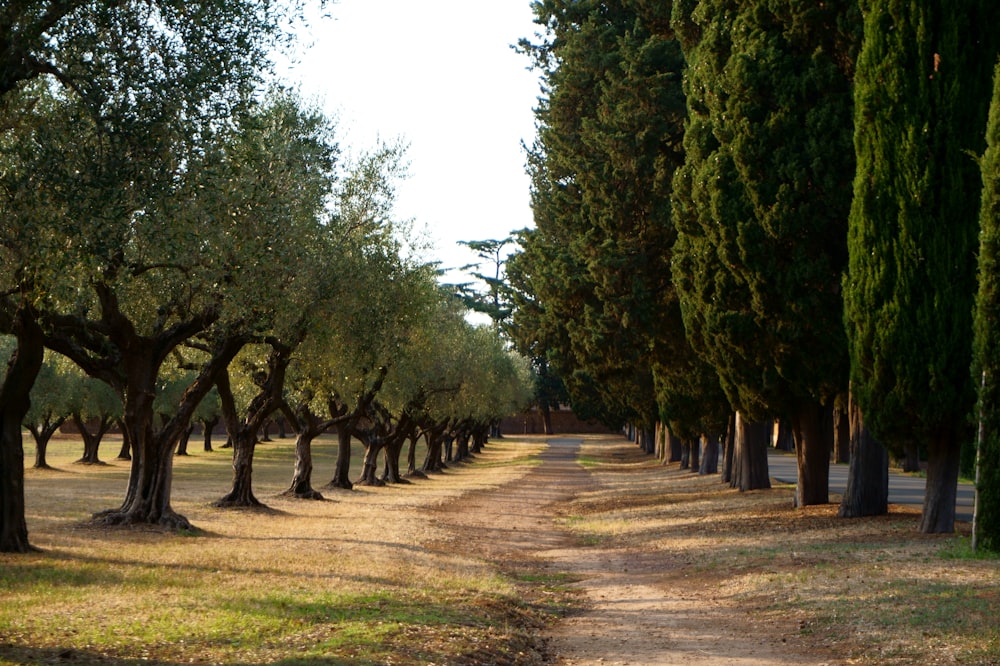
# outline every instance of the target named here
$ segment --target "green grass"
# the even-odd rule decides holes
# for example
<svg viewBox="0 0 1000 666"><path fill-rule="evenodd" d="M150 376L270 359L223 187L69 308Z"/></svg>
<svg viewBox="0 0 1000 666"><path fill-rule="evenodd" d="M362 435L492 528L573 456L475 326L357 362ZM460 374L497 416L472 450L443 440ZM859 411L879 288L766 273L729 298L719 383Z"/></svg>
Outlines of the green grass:
<svg viewBox="0 0 1000 666"><path fill-rule="evenodd" d="M542 581L530 582L456 551L436 547L448 534L427 524L427 512L459 501L463 493L494 487L499 480L522 477L538 459L513 437L490 445L470 463L407 485L323 491L328 501L302 501L279 496L291 480L294 457L292 438L258 445L254 461L254 491L269 511L234 511L213 508L211 502L227 492L232 478L230 450L201 451L201 442L191 441L190 456L175 458L172 506L196 525L197 533L175 533L151 527L109 528L89 524L91 513L120 505L130 463L108 459L108 466L73 465L82 445L73 439L54 439L48 457L55 470L26 470L26 499L30 540L44 551L21 555L0 554L0 665L55 663L133 665L138 663L295 664L404 664L453 663L474 652L502 656L529 641L530 627L560 610L549 603L551 585ZM323 437L314 446L313 486L319 490L332 477L337 447L334 437ZM355 446L351 478L360 473L361 446ZM108 441L102 448L107 456L118 452L118 441ZM416 460L422 462L425 451L419 446ZM33 460L30 439L25 453Z"/></svg>

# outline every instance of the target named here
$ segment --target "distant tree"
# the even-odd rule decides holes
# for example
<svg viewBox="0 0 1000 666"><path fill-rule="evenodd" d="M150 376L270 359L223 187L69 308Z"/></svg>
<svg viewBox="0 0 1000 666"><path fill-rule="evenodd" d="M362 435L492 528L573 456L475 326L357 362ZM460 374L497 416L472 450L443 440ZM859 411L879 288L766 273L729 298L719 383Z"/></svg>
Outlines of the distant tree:
<svg viewBox="0 0 1000 666"><path fill-rule="evenodd" d="M865 35L855 80L855 149L858 163L848 233L850 260L844 288L845 311L851 358L851 385L867 426L882 443L898 451L907 440L927 443L927 486L920 529L924 533L953 532L961 445L972 433L968 425L975 398L969 375L975 275L974 261L982 186L981 175L969 153L982 154L997 42L998 5L991 0L908 2L870 0L865 11Z"/></svg>
<svg viewBox="0 0 1000 666"><path fill-rule="evenodd" d="M69 395L74 377L66 372L66 368L61 364L54 354L47 352L42 366L31 390L31 407L25 416L24 426L31 432L36 445L35 468L45 469L49 467L46 458L47 446L51 438L70 415L70 399Z"/></svg>
<svg viewBox="0 0 1000 666"><path fill-rule="evenodd" d="M76 368L71 387L71 417L85 443L83 454L77 462L85 464L100 464L99 448L103 438L115 423L119 423L123 415L121 399L107 383L84 375Z"/></svg>

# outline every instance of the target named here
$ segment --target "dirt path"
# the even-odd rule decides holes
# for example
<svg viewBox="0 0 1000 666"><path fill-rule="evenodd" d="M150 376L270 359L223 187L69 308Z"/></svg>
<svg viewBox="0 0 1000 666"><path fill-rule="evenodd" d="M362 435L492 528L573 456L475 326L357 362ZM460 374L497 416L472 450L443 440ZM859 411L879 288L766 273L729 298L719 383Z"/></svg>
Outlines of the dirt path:
<svg viewBox="0 0 1000 666"><path fill-rule="evenodd" d="M462 521L451 526L460 530L464 549L508 570L526 566L572 576L585 601L583 610L559 622L547 635L547 662L562 665L607 664L656 665L681 664L698 666L719 665L752 666L791 664L810 666L839 663L822 658L808 647L787 642L785 627L764 631L741 610L728 603L720 591L700 583L689 590L677 584L677 564L665 552L637 552L622 548L583 545L560 521L574 498L601 487L596 477L577 462L580 439L551 439L541 457L542 463L521 480L498 489L463 497L461 519L456 515L441 522Z"/></svg>

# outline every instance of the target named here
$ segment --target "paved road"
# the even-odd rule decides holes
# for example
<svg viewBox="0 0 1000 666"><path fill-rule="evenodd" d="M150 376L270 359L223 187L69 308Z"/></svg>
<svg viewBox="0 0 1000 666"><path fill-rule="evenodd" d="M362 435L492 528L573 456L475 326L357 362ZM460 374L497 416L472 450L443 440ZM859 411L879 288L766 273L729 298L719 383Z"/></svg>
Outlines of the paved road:
<svg viewBox="0 0 1000 666"><path fill-rule="evenodd" d="M890 472L889 485L889 502L922 507L925 489L925 479L918 477ZM777 482L794 484L797 480L796 460L794 455L771 449L769 453L770 477ZM959 520L972 521L974 490L971 484L959 483L956 517ZM846 487L848 468L847 464L831 464L830 473L830 492L842 494Z"/></svg>

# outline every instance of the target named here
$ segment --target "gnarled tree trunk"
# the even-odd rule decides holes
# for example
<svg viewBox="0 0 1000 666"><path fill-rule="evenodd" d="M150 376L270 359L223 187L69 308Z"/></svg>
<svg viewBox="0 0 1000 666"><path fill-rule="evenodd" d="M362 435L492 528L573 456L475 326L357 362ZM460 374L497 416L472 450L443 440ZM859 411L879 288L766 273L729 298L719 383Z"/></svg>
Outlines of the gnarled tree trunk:
<svg viewBox="0 0 1000 666"><path fill-rule="evenodd" d="M102 464L99 458L99 447L104 435L108 432L113 421L111 418L105 417L100 420L97 425L96 432L92 433L87 426L86 422L80 414L74 414L72 418L83 439L84 445L83 456L76 462L82 464Z"/></svg>
<svg viewBox="0 0 1000 666"><path fill-rule="evenodd" d="M44 352L40 332L31 312L22 307L13 318L10 327L17 339L17 347L8 364L6 375L0 389L0 552L26 553L35 549L29 544L25 513L24 482L24 462L22 432L22 422L30 407L30 391L42 365Z"/></svg>
<svg viewBox="0 0 1000 666"><path fill-rule="evenodd" d="M62 424L65 419L61 417L53 420L47 420L43 423L39 424L29 424L28 428L32 435L35 445L36 451L34 468L39 469L51 469L46 460L47 446L52 437Z"/></svg>
<svg viewBox="0 0 1000 666"><path fill-rule="evenodd" d="M718 473L718 468L720 448L718 435L709 435L703 434L701 438L702 453L701 462L697 472L701 475L709 475Z"/></svg>

